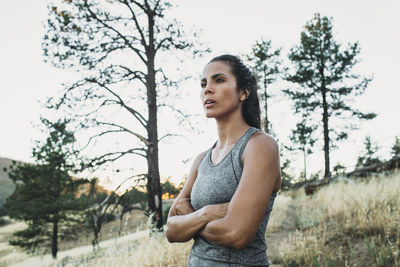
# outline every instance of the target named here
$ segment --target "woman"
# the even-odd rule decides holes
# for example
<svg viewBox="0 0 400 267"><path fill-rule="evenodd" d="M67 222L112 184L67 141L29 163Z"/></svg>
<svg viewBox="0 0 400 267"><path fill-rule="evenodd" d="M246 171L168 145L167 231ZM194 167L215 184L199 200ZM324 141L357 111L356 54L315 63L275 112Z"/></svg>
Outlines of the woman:
<svg viewBox="0 0 400 267"><path fill-rule="evenodd" d="M260 130L260 110L257 93L256 80L249 70L237 57L230 55L222 55L211 60L205 67L202 74L200 99L204 107L206 117L216 119L218 131L218 140L210 149L199 154L195 159L184 187L172 205L168 216L166 234L169 242L185 242L193 238L194 242L189 258L189 266L269 266L266 252L265 231L274 200L281 184L278 144L270 135Z"/></svg>

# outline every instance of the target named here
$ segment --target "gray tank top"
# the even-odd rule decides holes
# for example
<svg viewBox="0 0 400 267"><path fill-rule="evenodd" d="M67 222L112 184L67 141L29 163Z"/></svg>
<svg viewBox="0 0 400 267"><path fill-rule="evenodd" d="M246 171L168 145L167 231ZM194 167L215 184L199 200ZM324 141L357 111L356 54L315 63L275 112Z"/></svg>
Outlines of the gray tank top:
<svg viewBox="0 0 400 267"><path fill-rule="evenodd" d="M250 137L259 130L254 127L250 127L237 141L230 152L217 164L211 163L211 150L215 147L216 143L208 150L199 165L196 179L191 192L191 203L194 209L197 210L207 205L230 202L240 181L243 166L241 160L243 151ZM199 235L194 235L194 243L189 256L189 267L210 266L268 266L269 264L266 252L265 233L270 213L272 210L274 200L277 194L273 193L271 197L266 211L253 240L242 250L221 246L207 240Z"/></svg>

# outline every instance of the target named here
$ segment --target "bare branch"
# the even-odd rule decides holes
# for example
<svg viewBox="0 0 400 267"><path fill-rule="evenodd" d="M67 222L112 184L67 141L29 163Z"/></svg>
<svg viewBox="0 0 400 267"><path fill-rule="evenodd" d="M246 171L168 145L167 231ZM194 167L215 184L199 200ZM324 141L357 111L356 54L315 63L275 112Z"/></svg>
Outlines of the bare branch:
<svg viewBox="0 0 400 267"><path fill-rule="evenodd" d="M164 104L158 104L157 107L167 107L183 116L186 120L186 118L190 117L190 114L186 114L181 111L170 105Z"/></svg>
<svg viewBox="0 0 400 267"><path fill-rule="evenodd" d="M181 137L185 137L183 135L177 134L167 134L163 136L157 141L159 142L163 139L167 137L172 137L170 136L179 137L177 136Z"/></svg>
<svg viewBox="0 0 400 267"><path fill-rule="evenodd" d="M93 168L98 167L103 164L107 162L113 162L125 155L128 154L132 154L141 156L145 158L146 158L146 154L143 154L135 151L147 152L146 151L146 149L142 148L134 148L126 151L122 151L114 152L107 153L95 158L90 160L90 162L86 165ZM113 156L118 155L112 158L107 158Z"/></svg>
<svg viewBox="0 0 400 267"><path fill-rule="evenodd" d="M147 85L145 79L146 74L141 71L137 70L138 71L133 71L127 67L122 65L112 65L115 66L120 67L120 68L125 70L127 71L129 75L133 75L132 81L133 79L137 79L141 81L145 86Z"/></svg>
<svg viewBox="0 0 400 267"><path fill-rule="evenodd" d="M104 135L109 133L122 132L127 132L123 130L108 130L110 131L101 132L100 134L96 134L96 135L90 137L86 145L82 148L81 147L81 151L85 149L90 143L93 139Z"/></svg>
<svg viewBox="0 0 400 267"><path fill-rule="evenodd" d="M140 50L132 46L127 38L117 30L114 28L110 26L97 16L90 8L90 7L85 0L85 6L89 12L92 16L94 18L105 27L115 32L120 38L124 40L126 45L130 48L137 54L144 64L147 64L147 62L145 58L143 57L142 53L145 53ZM142 33L139 27L138 29L142 36Z"/></svg>
<svg viewBox="0 0 400 267"><path fill-rule="evenodd" d="M127 6L131 13L132 17L132 18L134 21L138 31L140 35L142 40L141 40L144 47L147 48L147 45L144 33L143 32L141 29L135 13L132 8L126 0L124 0L123 3ZM148 12L142 5L135 1L131 1L140 8L147 14ZM146 64L146 61L143 59L142 59L145 64Z"/></svg>
<svg viewBox="0 0 400 267"><path fill-rule="evenodd" d="M121 106L122 106L130 112L142 125L146 130L147 128L147 120L138 112L134 109L130 107L125 104L121 97L112 90L109 87L93 78L87 78L86 80L89 82L97 84L108 91L118 99Z"/></svg>
<svg viewBox="0 0 400 267"><path fill-rule="evenodd" d="M98 124L111 126L120 128L121 130L121 131L129 133L137 137L138 138L147 146L149 145L148 139L147 139L143 136L137 133L132 131L127 128L117 124L113 123L97 121Z"/></svg>
<svg viewBox="0 0 400 267"><path fill-rule="evenodd" d="M110 99L107 99L105 100L100 104L98 108L93 111L89 112L90 113L80 114L76 115L76 117L87 117L93 114L98 112L102 107L108 105L112 105L110 104L106 104L110 102L116 104L120 105L120 103L118 101Z"/></svg>

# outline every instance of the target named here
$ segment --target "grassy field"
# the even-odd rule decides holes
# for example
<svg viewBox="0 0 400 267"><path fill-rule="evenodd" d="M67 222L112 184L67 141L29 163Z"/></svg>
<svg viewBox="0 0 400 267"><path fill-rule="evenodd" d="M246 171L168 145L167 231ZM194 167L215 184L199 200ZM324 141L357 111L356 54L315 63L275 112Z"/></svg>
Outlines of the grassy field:
<svg viewBox="0 0 400 267"><path fill-rule="evenodd" d="M321 189L311 197L305 196L304 189L278 194L267 231L266 238L268 246L267 253L273 266L400 266L400 173L393 175L360 180L349 183L343 181L331 184ZM101 242L99 251L93 252L89 246L62 251L57 260L53 260L49 255L26 258L9 257L6 265L18 266L186 266L192 242L176 244L170 244L162 233L149 237L148 231L140 231L134 234L129 234L119 238ZM6 266L4 261L0 258L0 266Z"/></svg>
<svg viewBox="0 0 400 267"><path fill-rule="evenodd" d="M400 266L400 172L394 175L377 177L351 183L341 182L332 184L320 190L311 198L299 194L295 199L297 207L296 224L298 230L291 234L280 247L280 261L286 266Z"/></svg>

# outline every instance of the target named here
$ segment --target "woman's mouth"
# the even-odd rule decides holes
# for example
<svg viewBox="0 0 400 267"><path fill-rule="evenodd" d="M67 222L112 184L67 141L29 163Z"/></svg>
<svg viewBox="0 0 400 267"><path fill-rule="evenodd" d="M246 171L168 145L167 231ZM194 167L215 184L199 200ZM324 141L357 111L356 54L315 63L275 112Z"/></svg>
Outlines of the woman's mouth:
<svg viewBox="0 0 400 267"><path fill-rule="evenodd" d="M213 106L216 102L212 100L206 100L205 103L205 108L208 108Z"/></svg>

